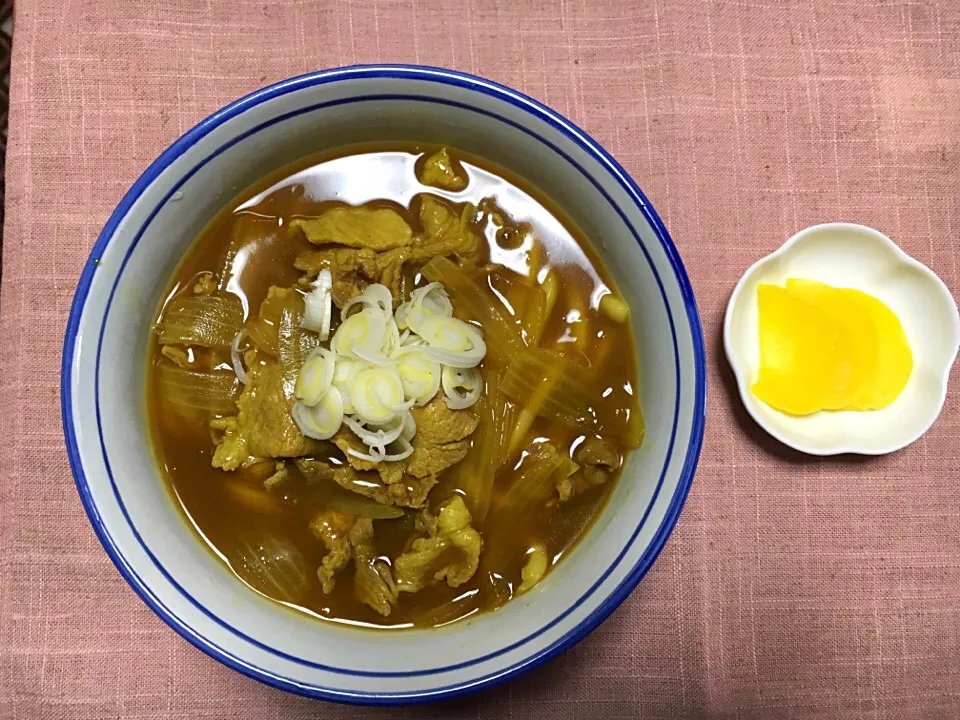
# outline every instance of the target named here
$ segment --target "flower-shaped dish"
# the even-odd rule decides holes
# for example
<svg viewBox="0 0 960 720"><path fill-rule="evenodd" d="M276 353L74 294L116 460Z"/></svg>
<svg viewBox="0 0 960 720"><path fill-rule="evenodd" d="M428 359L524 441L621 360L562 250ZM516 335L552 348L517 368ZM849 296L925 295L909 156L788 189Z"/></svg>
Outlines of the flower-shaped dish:
<svg viewBox="0 0 960 720"><path fill-rule="evenodd" d="M856 224L832 223L810 227L792 236L780 249L756 262L741 278L728 303L724 326L724 345L743 401L752 418L775 439L806 454L825 455L848 453L876 455L894 452L915 441L931 427L941 410L946 396L949 373L960 345L960 315L949 289L931 270L903 252L891 239L871 228ZM865 411L819 412L804 416L792 416L779 412L756 397L751 391L759 370L759 345L757 287L763 283L782 284L789 278L810 278L833 286L860 289L885 303L900 319L913 354L914 367L903 393L890 405L882 410Z"/></svg>

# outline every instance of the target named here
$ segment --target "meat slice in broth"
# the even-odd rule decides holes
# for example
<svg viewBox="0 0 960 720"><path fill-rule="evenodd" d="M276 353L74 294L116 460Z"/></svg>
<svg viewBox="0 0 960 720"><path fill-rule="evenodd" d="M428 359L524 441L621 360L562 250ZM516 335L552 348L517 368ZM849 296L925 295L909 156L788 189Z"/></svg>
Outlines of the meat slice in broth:
<svg viewBox="0 0 960 720"><path fill-rule="evenodd" d="M435 527L430 530L428 536L413 540L410 549L394 559L394 571L398 592L415 593L434 583L445 582L450 588L457 588L470 580L478 568L483 542L480 534L472 525L472 518L461 496L456 495L441 507Z"/></svg>
<svg viewBox="0 0 960 720"><path fill-rule="evenodd" d="M225 470L234 470L253 459L299 457L323 451L324 443L304 437L290 415L291 404L285 396L282 383L283 376L280 364L271 360L252 366L247 375L247 382L237 402L237 416L212 420L211 427L224 433L214 451L212 462L215 467Z"/></svg>
<svg viewBox="0 0 960 720"><path fill-rule="evenodd" d="M411 245L413 240L412 230L400 214L389 208L379 208L340 206L334 206L315 218L291 220L290 225L291 230L301 230L311 243L317 245L338 245L354 248L365 248L378 252Z"/></svg>

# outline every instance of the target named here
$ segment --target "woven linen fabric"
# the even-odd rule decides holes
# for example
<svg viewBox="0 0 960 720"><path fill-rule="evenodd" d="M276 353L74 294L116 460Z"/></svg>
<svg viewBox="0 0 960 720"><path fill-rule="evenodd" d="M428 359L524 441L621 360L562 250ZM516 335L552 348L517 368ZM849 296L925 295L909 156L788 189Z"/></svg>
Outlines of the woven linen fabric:
<svg viewBox="0 0 960 720"><path fill-rule="evenodd" d="M12 75L0 335L0 717L24 719L311 718L552 718L930 719L960 717L960 381L956 374L941 418L919 442L887 458L805 458L765 438L737 403L721 345L722 312L734 284L746 268L804 226L839 219L878 227L958 290L960 277L960 4L954 0L439 0L352 0L338 3L303 0L17 0ZM66 461L58 401L60 353L67 311L84 258L121 195L165 146L210 112L257 87L295 74L338 65L380 61L424 63L470 71L517 88L548 104L587 130L622 162L649 195L679 247L696 292L707 338L709 398L706 437L694 486L675 532L646 580L596 632L553 662L517 680L468 699L408 709L351 708L287 695L230 671L183 641L141 602L110 563L86 520Z"/></svg>

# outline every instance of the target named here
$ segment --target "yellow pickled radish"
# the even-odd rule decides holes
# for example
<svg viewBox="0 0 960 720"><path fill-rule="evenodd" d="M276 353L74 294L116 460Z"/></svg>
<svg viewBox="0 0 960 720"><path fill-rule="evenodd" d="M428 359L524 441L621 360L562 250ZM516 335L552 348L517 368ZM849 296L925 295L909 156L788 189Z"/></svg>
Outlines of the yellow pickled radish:
<svg viewBox="0 0 960 720"><path fill-rule="evenodd" d="M850 288L836 288L816 281L794 278L787 281L787 290L801 293L834 314L844 325L860 350L870 349L869 367L865 371L860 390L848 405L848 409L864 410L881 409L892 403L903 390L912 371L912 354L901 323L895 314L880 300L862 291Z"/></svg>
<svg viewBox="0 0 960 720"><path fill-rule="evenodd" d="M758 286L758 299L760 319L760 375L752 390L756 396L776 409L794 415L807 415L822 409L842 407L850 380L850 368L845 359L849 353L845 339L839 327L831 317L815 304L781 287L767 284Z"/></svg>
<svg viewBox="0 0 960 720"><path fill-rule="evenodd" d="M784 287L766 284L758 286L758 303L760 319L760 373L752 390L757 397L778 410L793 415L804 415L823 410L862 410L879 409L892 403L903 389L912 369L912 356L899 320L882 302L858 290L834 287L812 280L791 278Z"/></svg>
<svg viewBox="0 0 960 720"><path fill-rule="evenodd" d="M879 338L878 358L875 378L869 389L860 399L860 409L880 409L893 403L906 386L913 369L913 356L903 327L899 319L890 308L876 298L857 290L848 290L852 297L865 308L872 319Z"/></svg>
<svg viewBox="0 0 960 720"><path fill-rule="evenodd" d="M848 353L845 359L849 364L850 378L842 405L822 407L827 410L850 409L867 409L861 407L860 398L869 393L877 373L879 342L877 330L867 310L852 298L848 289L836 288L814 280L791 278L786 281L786 289L793 294L815 304L835 322L844 338Z"/></svg>

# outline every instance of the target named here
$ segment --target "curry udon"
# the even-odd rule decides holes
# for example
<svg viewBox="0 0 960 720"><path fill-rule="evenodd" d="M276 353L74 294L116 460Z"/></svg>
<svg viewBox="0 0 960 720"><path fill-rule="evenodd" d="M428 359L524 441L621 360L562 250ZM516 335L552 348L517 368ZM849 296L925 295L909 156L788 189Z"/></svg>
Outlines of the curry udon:
<svg viewBox="0 0 960 720"><path fill-rule="evenodd" d="M384 627L437 626L493 609L536 586L588 528L610 494L626 456L643 438L628 307L587 241L565 214L517 177L476 157L443 147L360 146L310 159L271 176L238 197L201 234L176 271L153 328L148 379L148 408L155 451L175 496L198 533L243 582L265 595L332 621Z"/></svg>

